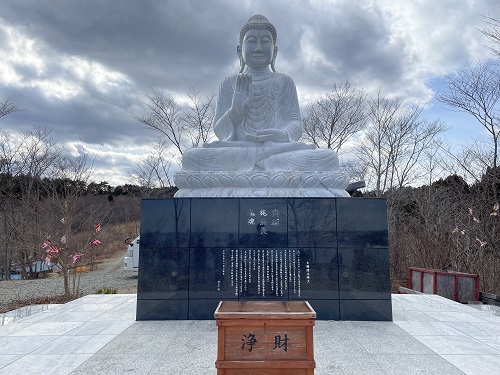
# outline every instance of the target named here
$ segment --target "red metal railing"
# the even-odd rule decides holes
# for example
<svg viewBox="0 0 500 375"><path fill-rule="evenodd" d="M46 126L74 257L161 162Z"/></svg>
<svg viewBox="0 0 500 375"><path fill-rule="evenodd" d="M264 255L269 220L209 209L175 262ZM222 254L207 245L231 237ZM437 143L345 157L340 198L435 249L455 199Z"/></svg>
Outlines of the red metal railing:
<svg viewBox="0 0 500 375"><path fill-rule="evenodd" d="M478 274L471 274L419 268L415 267L409 267L409 288L416 291L429 294L436 294L460 302L467 302L472 300L479 301L480 278Z"/></svg>

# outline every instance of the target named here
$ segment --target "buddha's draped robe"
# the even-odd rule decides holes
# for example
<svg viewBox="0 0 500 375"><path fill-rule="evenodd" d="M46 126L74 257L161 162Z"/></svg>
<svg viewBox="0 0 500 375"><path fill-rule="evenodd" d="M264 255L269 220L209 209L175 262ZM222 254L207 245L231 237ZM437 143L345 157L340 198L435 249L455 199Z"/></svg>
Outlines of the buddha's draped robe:
<svg viewBox="0 0 500 375"><path fill-rule="evenodd" d="M298 142L303 130L295 85L290 77L281 73L271 73L267 78L259 80L253 77L252 83L253 89L253 102L251 108L241 123L233 125L228 113L231 106L236 83L237 75L233 75L225 79L220 85L215 115L213 121L215 133L219 140L211 143L206 143L201 147L189 149L183 154L182 163L183 170L189 171L333 171L338 169L338 159L336 153L328 149L317 149L314 145ZM247 135L256 135L256 131L264 129L278 129L284 131L288 137L288 142L277 142L273 141L255 142L247 139Z"/></svg>

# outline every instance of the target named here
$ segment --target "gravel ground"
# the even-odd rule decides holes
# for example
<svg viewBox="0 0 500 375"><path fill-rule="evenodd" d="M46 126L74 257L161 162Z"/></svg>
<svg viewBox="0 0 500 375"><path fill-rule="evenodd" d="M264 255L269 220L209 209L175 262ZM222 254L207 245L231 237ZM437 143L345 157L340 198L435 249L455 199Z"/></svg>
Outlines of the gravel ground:
<svg viewBox="0 0 500 375"><path fill-rule="evenodd" d="M116 289L118 293L137 293L137 272L133 271L125 271L123 268L123 254L113 258L104 260L96 266L94 271L82 273L80 281L80 290L83 295L92 294L98 290L106 287ZM28 301L48 297L60 296L64 294L64 281L61 275L44 279L32 280L20 280L0 281L0 311L13 304L20 301Z"/></svg>

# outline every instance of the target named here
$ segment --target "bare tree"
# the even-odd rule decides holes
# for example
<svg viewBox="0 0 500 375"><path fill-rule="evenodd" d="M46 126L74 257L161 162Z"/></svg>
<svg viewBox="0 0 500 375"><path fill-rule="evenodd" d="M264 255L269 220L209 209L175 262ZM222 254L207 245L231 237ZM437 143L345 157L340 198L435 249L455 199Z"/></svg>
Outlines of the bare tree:
<svg viewBox="0 0 500 375"><path fill-rule="evenodd" d="M183 154L182 137L185 130L185 124L180 113L180 108L171 95L165 94L161 91L152 90L151 92L145 94L147 101L145 104L147 109L146 113L134 116L136 120L154 130L155 130L168 140L169 144L173 145L181 155Z"/></svg>
<svg viewBox="0 0 500 375"><path fill-rule="evenodd" d="M71 276L76 276L75 269L79 258L90 258L89 245L94 238L97 227L105 226L110 216L111 207L104 195L101 200L92 200L86 199L87 187L93 174L95 158L90 158L86 153L76 157L66 154L61 157L51 172L52 179L44 180L45 198L41 203L43 221L45 225L45 238L40 238L40 242L49 240L55 247L53 255L62 271L64 278L64 286L65 296L69 298L78 294L77 278Z"/></svg>
<svg viewBox="0 0 500 375"><path fill-rule="evenodd" d="M187 135L190 141L192 147L196 147L202 142L207 142L210 138L212 134L211 127L211 123L214 111L213 104L215 94L202 95L201 91L196 91L192 86L187 93L188 101L188 108L182 108L170 94L159 91L153 90L145 95L147 99L146 104L146 112L142 114L134 116L136 120L143 124L160 133L165 139L164 146L168 147L172 144L181 156L186 147L183 137Z"/></svg>
<svg viewBox="0 0 500 375"><path fill-rule="evenodd" d="M11 250L10 247L11 236L8 230L7 204L10 197L9 190L10 183L8 178L5 178L3 182L3 188L0 192L0 209L2 213L2 220L4 255L4 263L5 278L10 280L10 266L11 262L10 255ZM0 174L5 177L9 176L13 173L11 169L15 169L16 155L17 150L11 143L12 138L11 135L0 130ZM0 100L0 121L6 116L15 112L21 111L21 108L11 99L7 99L3 100Z"/></svg>
<svg viewBox="0 0 500 375"><path fill-rule="evenodd" d="M353 135L359 132L366 126L367 118L364 110L366 95L363 90L358 89L348 81L339 85L334 84L332 90L307 106L307 115L303 118L304 128L304 133L303 138L319 147L332 149L338 153L339 151Z"/></svg>
<svg viewBox="0 0 500 375"><path fill-rule="evenodd" d="M0 204L1 220L2 224L1 228L2 232L1 241L3 249L2 263L6 280L10 279L10 269L12 260L13 244L13 233L10 229L12 225L11 214L14 209L14 185L13 176L17 173L19 161L18 156L18 147L14 143L13 135L0 130L0 175L2 180L1 184L2 188L0 191Z"/></svg>
<svg viewBox="0 0 500 375"><path fill-rule="evenodd" d="M349 160L340 166L340 170L348 176L350 181L360 181L360 182L364 181L367 172L367 168L365 164L361 163L357 160Z"/></svg>
<svg viewBox="0 0 500 375"><path fill-rule="evenodd" d="M213 137L212 124L212 120L214 116L214 108L213 104L216 94L212 93L205 95L201 94L201 91L197 91L191 86L187 93L189 100L189 107L184 116L185 127L191 142L192 147L196 147L199 146L200 142L206 143Z"/></svg>
<svg viewBox="0 0 500 375"><path fill-rule="evenodd" d="M455 74L446 76L445 81L447 85L447 91L438 95L438 100L452 109L466 113L474 117L479 124L486 130L491 138L492 146L492 163L489 169L492 174L492 190L493 198L496 202L498 199L497 182L498 184L498 173L497 169L498 163L499 142L500 130L500 75L498 62L486 62L475 65L468 64L465 68L457 70Z"/></svg>
<svg viewBox="0 0 500 375"><path fill-rule="evenodd" d="M3 100L0 100L0 120L7 115L12 113L21 111L23 109L17 105L15 103L12 99L7 99Z"/></svg>
<svg viewBox="0 0 500 375"><path fill-rule="evenodd" d="M142 189L141 193L141 197L145 197L150 196L155 188L163 189L171 187L172 185L170 178L170 169L174 156L170 154L164 143L166 142L160 139L155 142L151 148L150 154L140 163L137 163L135 169L132 174L132 177Z"/></svg>
<svg viewBox="0 0 500 375"><path fill-rule="evenodd" d="M43 196L43 190L41 186L42 179L50 175L50 170L58 161L62 153L62 149L51 136L51 130L45 127L35 126L30 130L22 133L22 139L18 146L19 156L18 183L16 185L22 190L15 205L23 213L16 217L20 220L15 223L12 230L18 237L18 250L22 256L20 260L24 265L23 269L31 269L39 261L44 258L39 245L43 230L43 222L40 218L40 202Z"/></svg>
<svg viewBox="0 0 500 375"><path fill-rule="evenodd" d="M487 27L481 31L493 45L488 47L495 55L500 56L500 50L498 46L500 43L500 22L498 19L488 16L483 16L484 21Z"/></svg>
<svg viewBox="0 0 500 375"><path fill-rule="evenodd" d="M404 107L400 99L391 100L386 96L381 94L380 89L376 97L369 100L368 107L368 113L369 125L365 131L357 150L362 163L366 166L368 175L372 176L376 196L381 196L385 191L406 186L421 177L423 171L418 168L418 164L422 159L424 152L436 139L439 134L445 130L444 124L439 121L428 121L422 117L422 107L418 106Z"/></svg>
<svg viewBox="0 0 500 375"><path fill-rule="evenodd" d="M492 194L493 179L499 176L492 169L494 154L490 141L483 139L478 139L473 142L462 147L450 160L449 170L462 175L470 182L470 191L460 197L461 206L452 212L456 227L454 234L452 261L454 267L465 269L469 272L480 274L482 286L488 291L496 292L494 288L500 287L500 282L497 275L500 271L500 240L498 233L500 213L498 204Z"/></svg>
<svg viewBox="0 0 500 375"><path fill-rule="evenodd" d="M461 176L470 184L482 182L481 181L485 172L493 163L493 153L489 143L484 139L473 139L470 143L454 147L449 144L442 143L440 146L445 156L441 161L444 169L448 171L448 174L453 174Z"/></svg>
<svg viewBox="0 0 500 375"><path fill-rule="evenodd" d="M214 113L214 103L215 93L205 95L191 87L187 93L188 103L187 107L181 107L170 94L166 94L161 91L153 90L145 95L147 99L146 104L146 113L134 116L137 121L158 132L160 136L152 147L152 151L143 162L137 164L132 177L142 186L144 194L151 194L154 188L163 189L167 187L172 187L170 175L170 168L173 161L179 162L185 149L189 147L196 147L203 143L207 142L213 137L212 120Z"/></svg>
<svg viewBox="0 0 500 375"><path fill-rule="evenodd" d="M12 262L22 265L22 271L30 269L35 262L40 260L39 241L41 233L40 208L39 203L42 198L41 185L42 178L47 176L47 172L57 159L61 150L50 137L50 130L42 127L34 127L33 129L17 135L4 133L0 134L0 157L1 161L0 174L2 178L2 188L0 196L0 207L3 222L2 229L3 244L5 252L4 259L4 268L8 270Z"/></svg>

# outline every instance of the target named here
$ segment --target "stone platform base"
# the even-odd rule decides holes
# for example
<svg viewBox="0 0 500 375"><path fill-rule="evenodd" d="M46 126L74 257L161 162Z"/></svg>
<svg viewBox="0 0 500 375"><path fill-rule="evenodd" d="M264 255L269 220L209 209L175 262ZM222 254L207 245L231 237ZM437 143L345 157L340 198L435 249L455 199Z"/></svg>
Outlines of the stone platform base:
<svg viewBox="0 0 500 375"><path fill-rule="evenodd" d="M175 174L174 179L175 184L179 189L175 196L180 197L346 197L350 195L344 190L348 184L347 176L339 172L253 172L179 172Z"/></svg>

